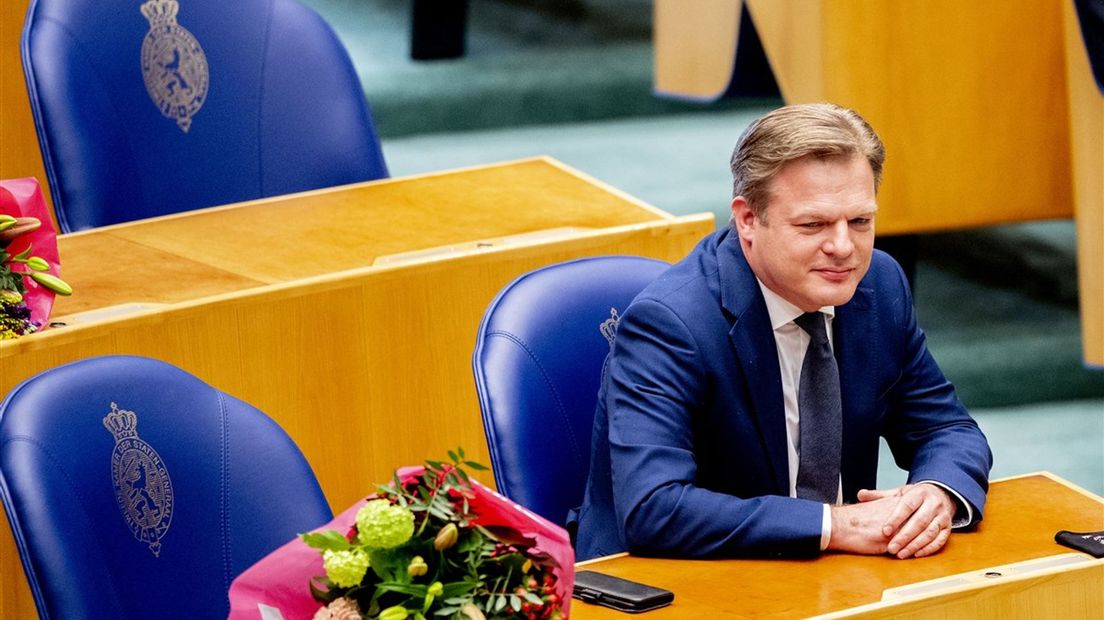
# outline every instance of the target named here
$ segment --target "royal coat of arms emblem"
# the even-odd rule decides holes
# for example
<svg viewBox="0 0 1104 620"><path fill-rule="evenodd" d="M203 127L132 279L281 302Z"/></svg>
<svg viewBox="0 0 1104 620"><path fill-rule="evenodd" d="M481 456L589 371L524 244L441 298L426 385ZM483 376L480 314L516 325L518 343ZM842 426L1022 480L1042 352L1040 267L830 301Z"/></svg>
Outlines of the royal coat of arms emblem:
<svg viewBox="0 0 1104 620"><path fill-rule="evenodd" d="M159 556L162 538L170 527L174 503L172 483L168 472L158 452L137 435L137 416L134 412L121 409L113 402L109 413L103 419L103 425L115 436L116 444L112 454L111 471L117 502L123 517L136 539L148 545L154 556Z"/></svg>
<svg viewBox="0 0 1104 620"><path fill-rule="evenodd" d="M606 319L599 325L599 329L611 348L613 347L616 335L616 332L620 322L620 317L616 308L610 307L610 318Z"/></svg>
<svg viewBox="0 0 1104 620"><path fill-rule="evenodd" d="M205 102L209 83L208 64L203 49L192 33L178 24L176 18L180 7L176 0L150 0L140 6L140 10L149 22L150 28L142 42L141 53L141 63L145 86L149 95L164 116L176 121L182 131L187 132L194 116Z"/></svg>

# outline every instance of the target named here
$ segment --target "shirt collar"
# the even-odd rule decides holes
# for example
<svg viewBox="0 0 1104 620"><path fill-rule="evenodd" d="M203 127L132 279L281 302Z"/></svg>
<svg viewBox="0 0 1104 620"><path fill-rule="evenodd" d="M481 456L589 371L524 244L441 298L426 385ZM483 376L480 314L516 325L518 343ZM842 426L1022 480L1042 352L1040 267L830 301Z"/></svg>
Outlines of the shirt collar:
<svg viewBox="0 0 1104 620"><path fill-rule="evenodd" d="M768 288L756 277L757 282L763 295L771 322L772 330L776 330L785 325L792 322L804 313L800 308L786 300ZM818 310L830 317L834 317L835 306L824 306Z"/></svg>

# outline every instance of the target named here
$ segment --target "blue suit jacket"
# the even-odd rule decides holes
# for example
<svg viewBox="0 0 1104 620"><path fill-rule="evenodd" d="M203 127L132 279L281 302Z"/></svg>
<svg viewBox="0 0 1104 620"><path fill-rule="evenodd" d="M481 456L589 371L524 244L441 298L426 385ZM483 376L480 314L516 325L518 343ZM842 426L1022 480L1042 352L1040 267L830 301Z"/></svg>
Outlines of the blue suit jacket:
<svg viewBox="0 0 1104 620"><path fill-rule="evenodd" d="M816 554L820 546L823 504L789 497L784 407L778 357L766 305L734 232L724 229L704 239L691 254L646 288L623 313L613 350L606 365L596 413L590 476L578 520L577 557L585 559L628 549L637 553L689 556L756 554ZM845 502L855 502L859 488L875 488L880 435L885 436L899 466L909 471L909 481L935 480L955 490L974 506L974 520L981 518L992 457L985 438L930 355L917 323L909 289L899 265L879 250L850 303L836 308L834 347L840 370L843 412L842 488Z"/></svg>

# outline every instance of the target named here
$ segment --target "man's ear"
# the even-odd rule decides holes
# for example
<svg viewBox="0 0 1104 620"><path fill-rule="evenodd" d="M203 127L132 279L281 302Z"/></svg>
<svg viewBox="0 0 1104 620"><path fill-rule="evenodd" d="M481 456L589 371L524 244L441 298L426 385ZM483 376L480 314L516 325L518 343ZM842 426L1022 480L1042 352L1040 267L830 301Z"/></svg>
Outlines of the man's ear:
<svg viewBox="0 0 1104 620"><path fill-rule="evenodd" d="M749 242L753 239L756 222L756 217L747 200L742 196L736 196L731 202L732 222L742 241Z"/></svg>

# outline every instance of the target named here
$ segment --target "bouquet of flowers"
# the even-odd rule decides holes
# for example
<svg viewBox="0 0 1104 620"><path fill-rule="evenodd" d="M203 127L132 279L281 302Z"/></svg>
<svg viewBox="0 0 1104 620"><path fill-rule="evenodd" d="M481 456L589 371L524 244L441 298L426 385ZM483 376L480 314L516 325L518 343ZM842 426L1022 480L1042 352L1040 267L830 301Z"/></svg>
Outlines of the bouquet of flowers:
<svg viewBox="0 0 1104 620"><path fill-rule="evenodd" d="M70 295L72 288L59 277L59 261L55 233L50 222L40 188L34 179L0 180L0 340L11 339L40 330L47 320L55 294Z"/></svg>
<svg viewBox="0 0 1104 620"><path fill-rule="evenodd" d="M391 482L323 527L281 548L241 575L231 587L231 618L257 617L257 605L278 609L286 617L307 617L311 608L315 619L446 620L478 620L502 618L567 620L569 610L574 557L566 532L471 479L465 469L481 470L486 468L465 458L463 450L449 451L450 462L427 461L425 466L399 469ZM304 549L321 563L304 561Z"/></svg>

